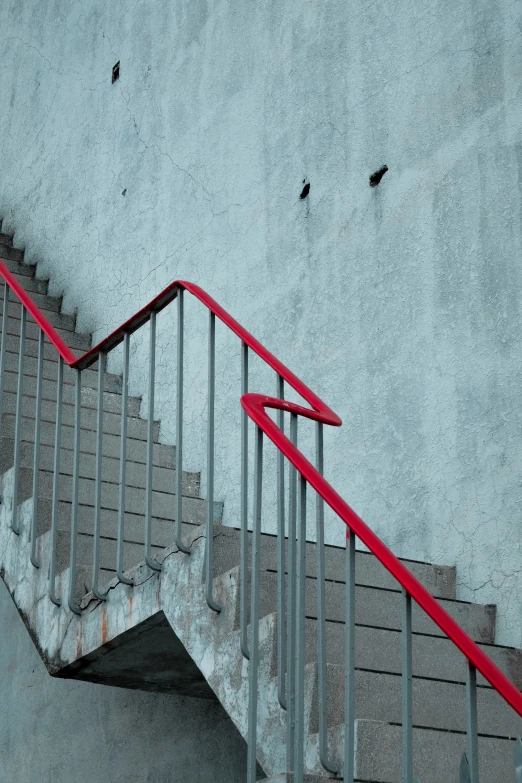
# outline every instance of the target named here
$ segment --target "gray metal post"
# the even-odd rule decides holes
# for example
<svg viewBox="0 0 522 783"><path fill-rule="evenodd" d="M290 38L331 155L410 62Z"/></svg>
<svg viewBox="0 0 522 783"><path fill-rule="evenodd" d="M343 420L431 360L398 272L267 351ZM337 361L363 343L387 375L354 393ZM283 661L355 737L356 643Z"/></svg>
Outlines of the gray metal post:
<svg viewBox="0 0 522 783"><path fill-rule="evenodd" d="M295 783L303 783L304 767L305 709L304 687L305 683L305 639L306 603L306 480L299 475L299 513L298 536L297 579L296 624L296 668L295 691L295 728L294 777Z"/></svg>
<svg viewBox="0 0 522 783"><path fill-rule="evenodd" d="M317 605L318 627L318 702L319 724L319 749L320 763L328 772L337 773L337 765L330 761L328 749L327 700L327 674L326 631L325 589L326 579L325 553L324 536L324 501L320 495L316 493L316 541L317 563ZM323 425L320 421L316 423L316 463L317 469L322 475L324 470L324 456Z"/></svg>
<svg viewBox="0 0 522 783"><path fill-rule="evenodd" d="M260 591L260 564L262 491L263 449L263 431L256 426L255 460L253 537L252 546L251 606L250 619L250 632L251 644L249 666L248 737L247 783L255 783L257 768L257 713L258 689L259 645L259 613Z"/></svg>
<svg viewBox="0 0 522 783"><path fill-rule="evenodd" d="M518 737L515 742L514 754L515 774L515 783L522 783L522 742L520 737Z"/></svg>
<svg viewBox="0 0 522 783"><path fill-rule="evenodd" d="M206 598L208 606L214 611L219 612L221 608L213 596L213 548L214 542L213 538L214 508L214 448L215 429L214 420L215 398L215 317L214 313L210 312L209 319L208 371L208 408L207 431L207 504L205 565L206 577Z"/></svg>
<svg viewBox="0 0 522 783"><path fill-rule="evenodd" d="M96 454L95 495L94 524L93 549L93 561L92 592L95 597L100 600L106 600L107 595L100 591L98 582L100 561L101 510L102 472L103 438L103 400L106 357L104 353L99 352L98 357L98 378L97 411Z"/></svg>
<svg viewBox="0 0 522 783"><path fill-rule="evenodd" d="M241 407L241 472L240 551L240 642L242 654L248 660L250 656L248 642L248 614L247 610L248 594L248 470L248 416L245 410ZM242 342L241 351L241 396L248 394L248 346Z"/></svg>
<svg viewBox="0 0 522 783"><path fill-rule="evenodd" d="M278 698L280 706L285 710L287 706L286 691L286 610L285 541L284 469L285 465L284 454L278 449L277 456L277 571L278 576L277 595L277 658L278 680ZM278 399L284 399L284 379L278 374L276 388L276 395ZM284 411L278 409L277 416L278 428L284 433Z"/></svg>
<svg viewBox="0 0 522 783"><path fill-rule="evenodd" d="M36 402L35 409L35 428L33 462L33 490L32 505L33 503L31 526L31 550L30 559L33 566L39 569L40 565L36 552L37 544L37 524L38 518L39 478L40 447L41 418L43 374L44 344L45 333L40 328L39 332L38 349Z"/></svg>
<svg viewBox="0 0 522 783"><path fill-rule="evenodd" d="M412 686L412 598L403 588L402 595L403 614L402 623L402 749L402 771L403 783L413 783L413 749L412 726L413 697Z"/></svg>
<svg viewBox="0 0 522 783"><path fill-rule="evenodd" d="M124 576L124 541L126 478L127 446L128 400L129 357L130 341L130 335L125 332L123 344L123 369L122 392L120 447L119 495L118 510L118 532L117 555L117 577L122 584L133 585L133 580Z"/></svg>
<svg viewBox="0 0 522 783"><path fill-rule="evenodd" d="M354 783L355 727L355 562L356 538L353 532L347 530L346 563L346 593L345 616L345 695L344 762L343 777L344 783Z"/></svg>
<svg viewBox="0 0 522 783"><path fill-rule="evenodd" d="M26 329L27 317L27 311L22 303L21 308L20 339L16 405L15 427L14 446L13 491L13 501L11 526L14 533L19 534L18 515L18 497L19 475L20 445L23 408L23 385Z"/></svg>
<svg viewBox="0 0 522 783"><path fill-rule="evenodd" d="M468 666L466 688L466 705L467 727L467 756L470 774L470 783L479 783L478 741L477 714L477 680L476 669L472 664L468 662Z"/></svg>
<svg viewBox="0 0 522 783"><path fill-rule="evenodd" d="M60 355L58 363L56 418L54 453L53 478L51 542L50 573L50 599L57 606L61 606L61 599L56 596L56 551L59 505L59 486L62 414L63 402L63 376L64 360Z"/></svg>
<svg viewBox="0 0 522 783"><path fill-rule="evenodd" d="M288 555L287 612L287 667L286 678L287 728L287 765L289 773L293 771L294 758L295 726L295 651L296 629L296 521L297 499L297 472L293 465L289 463L289 474L288 478L289 490ZM297 444L297 415L291 412L290 429L290 439L295 447Z"/></svg>
<svg viewBox="0 0 522 783"><path fill-rule="evenodd" d="M76 561L77 545L78 517L79 495L79 472L80 450L81 414L81 370L76 370L75 383L75 396L73 462L72 490L71 528L69 581L68 602L69 609L75 614L80 615L80 609L76 605L74 600L75 594Z"/></svg>
<svg viewBox="0 0 522 783"><path fill-rule="evenodd" d="M150 569L157 571L161 571L161 566L152 556L152 512L153 448L154 404L155 382L155 355L156 333L156 314L153 310L150 315L150 338L149 361L149 389L147 435L146 480L145 505L145 560Z"/></svg>
<svg viewBox="0 0 522 783"><path fill-rule="evenodd" d="M183 458L182 454L183 448L183 355L184 333L184 318L183 289L179 288L177 294L178 325L177 338L177 396L176 419L176 506L175 518L176 520L175 535L175 542L179 550L190 555L190 548L183 543L182 536L182 484L183 474L182 470Z"/></svg>
<svg viewBox="0 0 522 783"><path fill-rule="evenodd" d="M6 354L7 346L8 320L8 315L10 291L7 281L4 285L3 315L2 322L2 332L0 352L0 426L2 422L5 373Z"/></svg>

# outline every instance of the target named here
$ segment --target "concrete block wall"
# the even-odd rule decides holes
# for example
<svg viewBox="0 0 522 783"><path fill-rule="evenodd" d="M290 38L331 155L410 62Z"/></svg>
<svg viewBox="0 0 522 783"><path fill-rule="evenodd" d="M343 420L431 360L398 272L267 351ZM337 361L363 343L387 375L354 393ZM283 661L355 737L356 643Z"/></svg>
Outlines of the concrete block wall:
<svg viewBox="0 0 522 783"><path fill-rule="evenodd" d="M499 603L499 641L522 645L521 532L522 483L521 316L521 2L508 0L459 0L422 6L412 0L355 4L342 1L238 2L219 0L118 4L5 0L0 7L0 214L30 260L41 260L41 274L52 275L54 292L65 292L64 308L79 311L79 326L101 338L173 279L186 278L201 284L341 414L344 428L326 433L326 474L356 510L400 555L458 565L459 597ZM238 508L239 352L218 331L217 496L225 502L226 522L236 524ZM187 470L204 466L206 316L195 304L187 303ZM166 443L174 437L172 314L160 317L157 411ZM146 391L145 345L134 342L133 393ZM251 388L272 393L275 380L254 366ZM369 176L386 164L389 169L377 187L369 187ZM273 491L267 489L266 529L273 525ZM330 519L326 539L341 542L342 529ZM311 452L313 435L302 426L303 444ZM120 78L111 84L112 67L120 61ZM299 198L305 183L311 184L307 198Z"/></svg>

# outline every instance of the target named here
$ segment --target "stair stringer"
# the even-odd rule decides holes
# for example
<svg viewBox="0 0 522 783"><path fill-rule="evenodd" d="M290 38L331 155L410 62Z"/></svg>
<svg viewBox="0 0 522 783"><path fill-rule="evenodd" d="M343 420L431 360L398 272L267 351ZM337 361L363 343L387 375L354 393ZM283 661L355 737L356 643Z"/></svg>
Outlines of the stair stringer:
<svg viewBox="0 0 522 783"><path fill-rule="evenodd" d="M51 545L51 531L38 537L39 569L30 564L30 531L33 507L31 498L18 506L19 536L11 528L14 470L10 469L0 479L0 574L50 675L57 676L77 661L104 648L109 649L113 640L162 611L169 623L242 736L246 739L248 726L248 661L242 657L236 620L239 597L239 568L234 568L214 579L215 598L223 609L217 614L207 606L203 581L205 542L203 528L195 528L191 535L192 551L189 557L173 546L162 551L162 572L151 571L144 563L126 573L134 579L134 587L127 586L114 579L110 584L107 601L101 602L89 594L84 598L82 615L73 614L65 604L59 608L50 601L48 580ZM272 676L276 634L276 614L271 614L261 619L259 632L260 648L257 759L268 776L276 775L286 771L286 715L277 702L277 679ZM69 584L69 569L56 576L56 595L67 597Z"/></svg>

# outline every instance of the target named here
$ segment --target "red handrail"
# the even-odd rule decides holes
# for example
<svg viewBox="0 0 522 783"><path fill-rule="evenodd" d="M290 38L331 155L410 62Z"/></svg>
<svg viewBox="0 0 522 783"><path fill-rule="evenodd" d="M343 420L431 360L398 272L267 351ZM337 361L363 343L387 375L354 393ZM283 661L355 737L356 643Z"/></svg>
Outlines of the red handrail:
<svg viewBox="0 0 522 783"><path fill-rule="evenodd" d="M149 303L107 337L80 357L76 357L44 315L0 259L0 274L46 334L66 363L73 368L84 369L96 361L100 351L106 353L123 340L125 333L132 333L147 321L153 311L158 312L174 299L179 288L183 288L195 296L311 405L311 409L283 400L255 393L248 393L241 398L241 404L248 415L263 431L328 505L347 525L347 536L352 532L362 541L414 600L457 647L467 659L518 714L522 717L522 694L506 676L409 571L406 567L348 505L311 463L291 442L266 412L267 408L282 410L334 426L341 426L341 419L295 375L246 330L200 287L187 281L174 281Z"/></svg>

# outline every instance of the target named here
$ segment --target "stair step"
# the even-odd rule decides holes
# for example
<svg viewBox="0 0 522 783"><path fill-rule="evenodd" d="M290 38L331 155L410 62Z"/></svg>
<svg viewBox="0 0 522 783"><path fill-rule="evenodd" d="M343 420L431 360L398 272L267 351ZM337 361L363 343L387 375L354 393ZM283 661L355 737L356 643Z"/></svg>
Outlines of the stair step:
<svg viewBox="0 0 522 783"><path fill-rule="evenodd" d="M356 780L366 783L402 783L401 761L401 727L377 721L357 720L356 725ZM413 728L413 758L414 774L423 783L456 783L459 779L459 771L462 754L466 751L466 734ZM485 737L479 737L478 743L479 753L479 770L481 783L508 783L514 779L514 764L513 760L514 740Z"/></svg>
<svg viewBox="0 0 522 783"><path fill-rule="evenodd" d="M401 629L402 593L393 590L357 585L356 590L356 623L380 628ZM483 605L454 600L440 599L440 604L475 641L490 643L494 642L495 624L495 607L491 605ZM326 619L344 624L345 610L345 585L327 580L325 593L326 599ZM275 611L277 606L277 573L262 572L260 582L261 591L260 606L260 616L262 617ZM439 636L443 634L432 620L414 603L413 608L413 631ZM306 615L313 618L317 616L316 580L308 577L306 587Z"/></svg>
<svg viewBox="0 0 522 783"><path fill-rule="evenodd" d="M13 248L9 237L6 237L4 241L0 243L0 259L5 262L7 261L22 262L24 255L24 251L20 249ZM7 235L1 235L1 237L5 237Z"/></svg>
<svg viewBox="0 0 522 783"><path fill-rule="evenodd" d="M31 299L44 314L49 321L52 314L60 314L62 302L62 298L36 292L31 292ZM9 309L9 318L20 319L21 307L20 301L14 292L10 290ZM0 313L3 314L4 300L3 294L0 298ZM74 316L64 315L64 317L74 319ZM26 291L25 279L22 284L23 287ZM32 317L28 313L28 317Z"/></svg>
<svg viewBox="0 0 522 783"><path fill-rule="evenodd" d="M413 724L418 727L448 731L466 731L466 685L424 678L414 677L412 682L413 696ZM358 719L381 721L392 724L400 724L402 720L402 677L394 674L357 670L355 674L355 714ZM508 704L491 688L478 687L477 692L479 732L490 736L515 737L522 731L522 720ZM328 727L344 724L344 666L329 664L327 668ZM312 666L309 671L314 685L309 733L318 733L318 692L316 667Z"/></svg>
<svg viewBox="0 0 522 783"><path fill-rule="evenodd" d="M143 435L142 420L129 418L127 449L127 458L131 461L144 463L146 459L146 439ZM166 467L174 464L175 450L173 446L158 443L159 423L154 426L153 464L160 464ZM105 426L102 444L102 454L119 459L121 441L119 430L115 433L106 432ZM96 454L96 432L92 429L86 429L82 420L82 427L80 437L80 447L82 453ZM42 420L40 444L54 447L55 427L55 422ZM21 443L34 443L34 434L35 420L31 417L23 417L21 424ZM15 416L7 413L3 418L2 434L5 439L13 441L14 436ZM63 424L61 432L61 447L73 451L74 437L74 428ZM140 426L133 426L137 420Z"/></svg>
<svg viewBox="0 0 522 783"><path fill-rule="evenodd" d="M47 295L49 281L45 279L41 279L17 272L13 272L14 275L20 285L31 295L35 292L40 294ZM4 293L4 289L3 280L0 278L0 297L3 303ZM0 246L0 259L1 257L1 252L2 248ZM12 297L14 300L14 293Z"/></svg>
<svg viewBox="0 0 522 783"><path fill-rule="evenodd" d="M122 394L104 391L103 400L103 411L121 414L122 406ZM81 392L81 407L87 409L97 410L98 398L97 389L82 385ZM33 376L24 375L23 395L28 401L28 405L34 408L36 399L37 379ZM55 404L57 393L57 383L55 379L48 380L44 379L42 386L42 399ZM18 375L12 372L6 372L4 376L4 392L13 395L16 401ZM76 393L75 387L71 384L63 384L63 404L74 406ZM139 417L141 404L141 398L128 396L127 414L134 417Z"/></svg>
<svg viewBox="0 0 522 783"><path fill-rule="evenodd" d="M48 311L45 314L48 320L69 347L83 353L91 347L91 335L76 332L74 326L74 316ZM26 335L25 356L38 356L38 341L40 328L32 318L28 315L26 326ZM10 315L8 319L7 340L7 349L16 353L19 353L20 317L14 317ZM49 358L53 352L57 358L58 353L55 347L46 339L44 355ZM0 319L0 332L1 334L2 323Z"/></svg>
<svg viewBox="0 0 522 783"><path fill-rule="evenodd" d="M56 389L58 357L58 353L54 350L52 358L43 360L43 378L53 382ZM26 354L24 361L24 387L26 377L29 383L36 384L37 366L37 356L30 356ZM104 390L116 394L122 394L122 376L106 372L104 376ZM82 370L82 387L97 389L98 377L96 366L94 364L95 369ZM7 350L6 355L6 362L5 366L6 372L18 374L18 361L19 353ZM65 364L64 369L64 389L68 386L74 386L76 382L76 371ZM56 391L53 396L56 397Z"/></svg>
<svg viewBox="0 0 522 783"><path fill-rule="evenodd" d="M455 568L403 560L406 565L422 584L436 597L456 599L456 575ZM356 555L356 580L358 584L397 590L400 588L397 582L372 554L358 551ZM240 534L238 530L225 526L222 536L216 540L215 553L216 573L224 573L240 563ZM325 560L327 579L345 583L345 548L331 546L327 546ZM269 571L277 571L277 535L262 534L261 555L261 569ZM315 542L307 542L306 553L307 576L317 577L317 550ZM285 562L288 563L287 540L285 546ZM249 552L251 547L252 534L249 532Z"/></svg>
<svg viewBox="0 0 522 783"><path fill-rule="evenodd" d="M14 438L14 418L16 398L14 394L6 393L4 397L4 410L1 433L3 437ZM22 439L32 441L34 437L34 406L29 398L24 398L22 404L22 422L25 427L22 434ZM128 437L146 441L148 422L144 419L131 416L127 416ZM105 411L103 418L103 433L120 435L121 427L121 414ZM81 430L87 430L95 433L97 429L97 411L92 409L81 409ZM43 400L41 410L42 429L44 424L54 426L56 419L56 404L47 400ZM68 427L72 439L75 411L73 405L64 404L62 408L62 426L65 431ZM153 425L153 438L156 442L159 437L159 422L155 421ZM62 438L66 438L69 433L62 431ZM69 445L64 440L63 445L72 447L72 440Z"/></svg>
<svg viewBox="0 0 522 783"><path fill-rule="evenodd" d="M451 682L462 683L466 681L466 663L464 657L451 641L443 636L434 636L415 632L412 637L413 657L413 676L430 678ZM367 670L396 674L400 674L402 670L401 646L402 634L399 629L377 628L365 625L356 625L355 634L355 662L357 667ZM515 685L522 690L522 651L514 648L488 644L480 644L483 650ZM329 663L337 664L344 660L345 640L345 623L326 622L326 656ZM305 629L305 662L310 663L317 661L318 639L318 624L316 619L307 619ZM487 686L486 681L478 674L479 685Z"/></svg>

